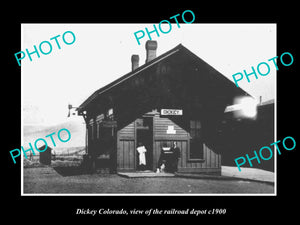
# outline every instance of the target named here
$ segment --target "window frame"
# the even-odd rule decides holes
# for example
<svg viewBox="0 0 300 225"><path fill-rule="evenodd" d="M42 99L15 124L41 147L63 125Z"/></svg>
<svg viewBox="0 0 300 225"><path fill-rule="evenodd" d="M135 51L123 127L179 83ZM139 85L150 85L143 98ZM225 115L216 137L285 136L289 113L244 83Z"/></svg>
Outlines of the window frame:
<svg viewBox="0 0 300 225"><path fill-rule="evenodd" d="M205 145L204 147L204 143L202 140L202 158L191 158L191 143L193 138L196 138L192 136L196 136L196 135L199 131L201 135L201 129L202 129L200 120L195 120L191 119L193 120L189 120L189 145L187 157L187 161L190 162L205 162L204 151ZM192 126L191 122L194 122L195 123L193 127ZM191 135L192 132L196 134L195 135ZM198 124L200 124L200 126L197 127ZM191 130L194 129L193 131ZM198 131L196 130L199 129Z"/></svg>

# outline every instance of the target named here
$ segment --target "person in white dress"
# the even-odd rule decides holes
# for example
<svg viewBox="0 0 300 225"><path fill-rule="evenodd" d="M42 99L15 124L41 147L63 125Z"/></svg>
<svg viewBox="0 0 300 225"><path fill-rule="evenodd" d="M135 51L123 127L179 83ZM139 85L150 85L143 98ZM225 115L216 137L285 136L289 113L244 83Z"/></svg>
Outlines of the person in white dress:
<svg viewBox="0 0 300 225"><path fill-rule="evenodd" d="M137 149L138 154L139 152L139 165L140 169L145 169L146 165L146 156L145 154L147 151L145 147L142 143L139 143Z"/></svg>

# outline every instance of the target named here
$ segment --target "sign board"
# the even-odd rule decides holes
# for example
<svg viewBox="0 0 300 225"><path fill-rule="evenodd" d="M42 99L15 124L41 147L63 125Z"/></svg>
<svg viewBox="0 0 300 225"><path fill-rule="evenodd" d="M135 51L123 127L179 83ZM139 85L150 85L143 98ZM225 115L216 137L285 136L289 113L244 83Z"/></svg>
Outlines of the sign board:
<svg viewBox="0 0 300 225"><path fill-rule="evenodd" d="M103 127L117 127L117 121L103 121L102 124Z"/></svg>
<svg viewBox="0 0 300 225"><path fill-rule="evenodd" d="M174 126L168 126L167 132L165 133L170 134L176 134L176 129L175 131Z"/></svg>
<svg viewBox="0 0 300 225"><path fill-rule="evenodd" d="M183 115L183 110L181 109L161 109L161 115Z"/></svg>

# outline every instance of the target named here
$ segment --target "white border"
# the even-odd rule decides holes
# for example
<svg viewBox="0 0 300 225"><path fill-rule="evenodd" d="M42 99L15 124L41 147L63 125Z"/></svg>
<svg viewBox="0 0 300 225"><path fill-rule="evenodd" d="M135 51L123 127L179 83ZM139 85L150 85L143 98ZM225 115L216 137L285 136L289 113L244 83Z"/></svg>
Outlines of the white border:
<svg viewBox="0 0 300 225"><path fill-rule="evenodd" d="M92 194L74 193L70 194L66 193L61 193L57 194L53 193L24 193L24 184L23 161L23 154L21 160L21 196L191 196L189 197L198 196L277 196L277 153L275 150L276 154L274 154L274 193L225 193L223 194L215 193L183 194L177 193L179 194L171 194L163 193L165 194L157 193L111 193L96 193ZM275 90L274 107L274 143L277 139L277 131L277 71L275 71L275 87L274 92ZM21 68L21 146L23 143L23 88L22 65ZM21 25L21 49L23 49L22 47L24 36L22 24ZM263 23L266 24L276 24L276 44L275 48L278 56L277 49L277 23ZM216 22L211 24L217 24ZM251 24L257 24L256 22ZM259 182L258 180L253 182ZM242 23L236 23L239 24L244 24ZM229 23L224 23L227 24Z"/></svg>

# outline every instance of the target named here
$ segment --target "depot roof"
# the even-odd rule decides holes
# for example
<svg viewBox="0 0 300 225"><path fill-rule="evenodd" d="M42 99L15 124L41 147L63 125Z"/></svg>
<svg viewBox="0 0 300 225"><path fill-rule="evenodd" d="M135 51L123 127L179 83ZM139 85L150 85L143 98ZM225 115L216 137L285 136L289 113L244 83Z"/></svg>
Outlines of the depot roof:
<svg viewBox="0 0 300 225"><path fill-rule="evenodd" d="M89 104L99 96L108 91L116 87L126 81L136 76L142 72L142 71L147 70L154 66L160 62L167 59L172 56L176 54L185 54L184 56L190 57L190 59L195 60L201 65L199 66L209 67L210 72L209 76L214 76L214 80L222 81L222 85L226 86L233 91L237 95L244 96L248 96L250 95L241 88L237 88L235 84L200 58L185 47L181 43L175 47L161 55L146 63L142 65L136 69L124 75L112 82L97 90L80 105L77 109L78 113L82 113ZM207 74L203 74L204 76Z"/></svg>

